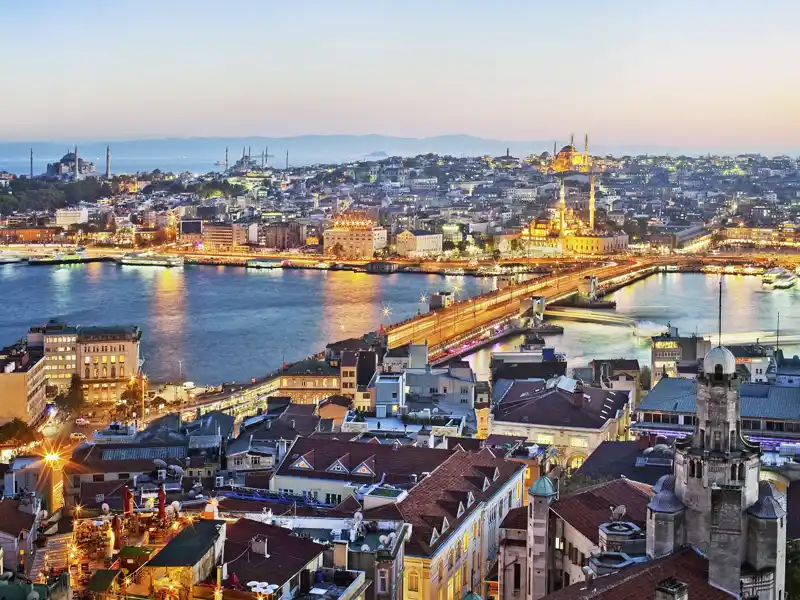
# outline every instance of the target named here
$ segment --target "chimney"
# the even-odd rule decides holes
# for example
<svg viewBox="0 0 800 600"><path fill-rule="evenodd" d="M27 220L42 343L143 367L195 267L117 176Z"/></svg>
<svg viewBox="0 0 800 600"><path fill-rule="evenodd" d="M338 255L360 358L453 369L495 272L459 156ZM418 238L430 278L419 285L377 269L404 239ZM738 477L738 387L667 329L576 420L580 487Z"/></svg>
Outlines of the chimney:
<svg viewBox="0 0 800 600"><path fill-rule="evenodd" d="M254 537L251 542L251 551L256 554L266 557L269 557L267 550L268 539L266 537L262 538L260 537Z"/></svg>
<svg viewBox="0 0 800 600"><path fill-rule="evenodd" d="M658 583L655 588L655 593L654 600L689 600L688 589L688 585L672 577Z"/></svg>
<svg viewBox="0 0 800 600"><path fill-rule="evenodd" d="M292 419L291 422L291 428L294 429L295 429L296 423L295 419Z"/></svg>
<svg viewBox="0 0 800 600"><path fill-rule="evenodd" d="M585 400L582 386L577 386L575 390L572 394L571 401L576 408L583 409L584 407Z"/></svg>
<svg viewBox="0 0 800 600"><path fill-rule="evenodd" d="M333 548L333 566L338 569L348 570L348 560L349 546L347 540L337 540L332 542Z"/></svg>

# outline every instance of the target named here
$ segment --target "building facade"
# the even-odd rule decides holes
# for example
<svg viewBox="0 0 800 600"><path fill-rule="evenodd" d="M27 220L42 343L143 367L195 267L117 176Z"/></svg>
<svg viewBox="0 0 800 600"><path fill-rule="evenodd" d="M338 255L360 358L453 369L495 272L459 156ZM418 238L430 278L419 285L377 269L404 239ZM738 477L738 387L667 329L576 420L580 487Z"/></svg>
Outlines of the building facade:
<svg viewBox="0 0 800 600"><path fill-rule="evenodd" d="M247 242L247 230L245 226L237 223L227 224L213 224L207 223L203 225L202 239L204 247L208 249L215 249L219 250L230 249L237 246L244 246Z"/></svg>
<svg viewBox="0 0 800 600"><path fill-rule="evenodd" d="M0 425L17 418L29 424L34 424L44 416L46 391L45 362L41 353L31 351L26 344L20 343L0 350L0 418Z"/></svg>
<svg viewBox="0 0 800 600"><path fill-rule="evenodd" d="M396 235L396 251L398 255L405 257L422 257L442 254L443 237L441 233L431 233L423 231L412 231L406 230Z"/></svg>
<svg viewBox="0 0 800 600"><path fill-rule="evenodd" d="M77 373L81 378L85 400L90 403L117 403L133 377L138 374L140 363L140 356L139 352L141 332L137 326L110 326L106 327L78 327L76 358L78 369Z"/></svg>
<svg viewBox="0 0 800 600"><path fill-rule="evenodd" d="M324 231L324 241L323 246L325 254L341 255L345 257L371 259L376 251L385 248L388 242L388 233L385 228L376 226L374 221L370 220L365 213L347 213L334 219L332 226Z"/></svg>

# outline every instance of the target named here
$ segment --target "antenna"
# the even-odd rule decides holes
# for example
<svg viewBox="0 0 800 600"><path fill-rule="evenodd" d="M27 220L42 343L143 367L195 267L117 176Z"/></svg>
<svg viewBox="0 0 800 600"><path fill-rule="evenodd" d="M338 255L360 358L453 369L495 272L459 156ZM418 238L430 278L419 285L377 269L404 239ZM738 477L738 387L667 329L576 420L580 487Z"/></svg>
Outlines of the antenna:
<svg viewBox="0 0 800 600"><path fill-rule="evenodd" d="M780 313L778 310L777 315L777 320L776 341L776 346L775 350L776 354L779 349L780 333Z"/></svg>
<svg viewBox="0 0 800 600"><path fill-rule="evenodd" d="M719 303L718 326L718 344L721 348L722 345L721 343L722 321L722 288L723 282L722 277L720 277L719 284Z"/></svg>

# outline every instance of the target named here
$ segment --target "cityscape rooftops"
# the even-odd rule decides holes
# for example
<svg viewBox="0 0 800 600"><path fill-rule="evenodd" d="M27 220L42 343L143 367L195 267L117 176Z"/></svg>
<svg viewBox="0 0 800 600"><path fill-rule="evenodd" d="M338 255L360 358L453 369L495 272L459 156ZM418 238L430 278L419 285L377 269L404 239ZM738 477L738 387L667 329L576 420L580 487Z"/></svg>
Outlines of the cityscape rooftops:
<svg viewBox="0 0 800 600"><path fill-rule="evenodd" d="M339 370L331 366L326 362L314 359L306 359L293 364L286 368L283 373L291 375L322 376L338 376Z"/></svg>
<svg viewBox="0 0 800 600"><path fill-rule="evenodd" d="M672 473L672 456L671 451L658 448L644 449L639 441L603 441L586 459L573 476L581 476L593 479L600 479L604 477L624 477L633 481L654 485L663 475Z"/></svg>
<svg viewBox="0 0 800 600"><path fill-rule="evenodd" d="M201 519L184 528L157 553L148 563L148 567L169 567L194 566L210 549L220 537L225 537L225 520Z"/></svg>

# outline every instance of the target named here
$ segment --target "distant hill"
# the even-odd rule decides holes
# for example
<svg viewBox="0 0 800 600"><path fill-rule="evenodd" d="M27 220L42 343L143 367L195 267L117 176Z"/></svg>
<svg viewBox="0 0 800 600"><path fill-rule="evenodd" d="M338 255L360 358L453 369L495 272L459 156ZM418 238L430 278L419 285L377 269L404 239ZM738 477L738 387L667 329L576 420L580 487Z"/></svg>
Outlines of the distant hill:
<svg viewBox="0 0 800 600"><path fill-rule="evenodd" d="M223 160L227 145L231 162L241 156L242 149L250 148L253 157L259 157L268 146L270 158L282 166L288 149L290 165L338 162L353 160L378 159L390 156L410 156L428 153L457 156L504 155L507 148L512 155L521 157L553 150L553 140L513 141L481 138L469 135L457 134L422 138L400 137L371 134L367 135L307 135L288 137L174 138L110 141L113 159L141 159L166 161L177 158L200 161ZM0 142L0 160L25 160L32 147L37 160L50 160L59 158L74 146L75 141L49 142ZM678 154L677 150L655 146L643 147L608 147L596 145L590 148L595 155L613 152L617 154ZM78 141L80 154L92 160L104 159L106 141ZM698 153L715 152L714 147ZM559 147L566 143L564 139L559 141Z"/></svg>

